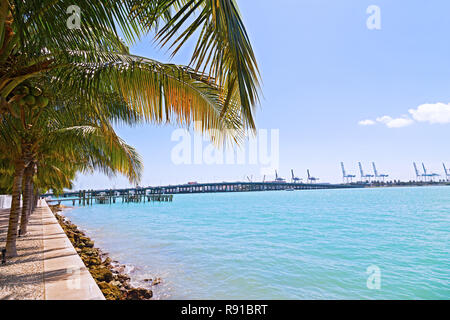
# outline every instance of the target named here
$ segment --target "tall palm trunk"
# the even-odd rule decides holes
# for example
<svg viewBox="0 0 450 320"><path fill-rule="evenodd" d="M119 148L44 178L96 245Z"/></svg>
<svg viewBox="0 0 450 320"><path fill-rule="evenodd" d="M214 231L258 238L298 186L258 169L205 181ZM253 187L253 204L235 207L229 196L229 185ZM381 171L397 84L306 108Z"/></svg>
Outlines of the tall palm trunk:
<svg viewBox="0 0 450 320"><path fill-rule="evenodd" d="M15 161L15 168L13 184L11 205L7 237L6 248L6 257L12 257L17 256L16 243L18 226L20 214L20 197L22 185L22 178L24 170L24 165L25 165L23 160Z"/></svg>
<svg viewBox="0 0 450 320"><path fill-rule="evenodd" d="M22 212L20 222L20 226L19 235L21 236L26 235L28 222L31 209L32 193L32 188L33 164L31 163L25 168L23 176L23 187L22 185L23 193L23 201Z"/></svg>
<svg viewBox="0 0 450 320"><path fill-rule="evenodd" d="M33 211L35 210L38 204L40 196L39 191L37 188L36 189L33 183Z"/></svg>
<svg viewBox="0 0 450 320"><path fill-rule="evenodd" d="M37 195L33 181L31 181L31 207L30 212L33 212L35 210L36 206L36 197Z"/></svg>

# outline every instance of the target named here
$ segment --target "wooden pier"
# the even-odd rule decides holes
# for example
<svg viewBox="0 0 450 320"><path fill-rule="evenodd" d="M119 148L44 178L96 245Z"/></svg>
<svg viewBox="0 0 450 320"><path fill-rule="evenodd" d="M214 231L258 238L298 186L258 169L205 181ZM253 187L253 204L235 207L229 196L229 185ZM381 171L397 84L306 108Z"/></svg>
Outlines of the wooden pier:
<svg viewBox="0 0 450 320"><path fill-rule="evenodd" d="M63 194L61 198L51 200L47 200L48 203L56 203L59 205L64 201L68 201L72 202L73 207L77 203L80 205L92 205L95 200L95 204L112 204L116 203L117 199L121 199L121 203L125 203L154 202L173 202L173 194L156 194L146 195L145 193L139 194L131 194L129 193L118 196L110 194L106 195L103 194L98 196L95 195L95 191L90 191L86 191L82 193L83 197L73 198L66 198ZM48 194L44 196L49 196Z"/></svg>
<svg viewBox="0 0 450 320"><path fill-rule="evenodd" d="M147 196L149 202L153 201L162 202L172 202L173 200L173 195L151 195Z"/></svg>
<svg viewBox="0 0 450 320"><path fill-rule="evenodd" d="M58 197L60 198L49 202L71 201L74 206L78 201L78 205L92 205L94 202L98 204L113 204L120 200L123 203L156 202L172 202L174 194L216 193L227 192L254 192L261 191L302 190L363 188L367 186L360 184L337 184L315 183L294 183L272 182L224 182L220 183L213 183L191 184L175 185L140 188L115 189L93 190L82 190L73 192L66 192ZM51 196L59 196L50 193L43 195L44 197Z"/></svg>

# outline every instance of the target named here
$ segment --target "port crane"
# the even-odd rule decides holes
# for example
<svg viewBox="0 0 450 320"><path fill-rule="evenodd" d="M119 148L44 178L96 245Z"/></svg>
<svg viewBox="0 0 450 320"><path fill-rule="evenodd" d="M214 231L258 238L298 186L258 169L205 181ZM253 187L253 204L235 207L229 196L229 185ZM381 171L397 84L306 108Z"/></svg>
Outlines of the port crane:
<svg viewBox="0 0 450 320"><path fill-rule="evenodd" d="M419 171L415 162L413 162L414 170L415 170L416 178L420 179L419 180L423 177L424 177L424 175L419 173Z"/></svg>
<svg viewBox="0 0 450 320"><path fill-rule="evenodd" d="M350 174L346 174L345 167L344 169L344 164L345 163L341 162L341 165L343 177L343 182L348 182L346 183L350 182L351 183L353 178L357 177L355 176L357 175Z"/></svg>
<svg viewBox="0 0 450 320"><path fill-rule="evenodd" d="M294 175L294 172L292 168L291 171L291 182L294 183L301 183L299 182L303 179L301 178L299 178Z"/></svg>
<svg viewBox="0 0 450 320"><path fill-rule="evenodd" d="M376 168L375 162L372 162L373 169L375 178L382 178L382 179L384 183L385 178L389 177L389 175L387 174L379 174Z"/></svg>
<svg viewBox="0 0 450 320"><path fill-rule="evenodd" d="M307 170L307 178L308 176L307 180L311 183L313 183L319 180L319 178L314 177L310 175L310 172L308 168Z"/></svg>
<svg viewBox="0 0 450 320"><path fill-rule="evenodd" d="M283 178L278 176L277 170L275 170L275 182L285 182L287 181Z"/></svg>
<svg viewBox="0 0 450 320"><path fill-rule="evenodd" d="M429 177L432 182L433 180L433 178L441 175L437 174L438 173L427 173L426 167L425 166L423 162L422 164L423 170L424 172L423 176L425 179L426 182L426 178Z"/></svg>
<svg viewBox="0 0 450 320"><path fill-rule="evenodd" d="M364 178L367 178L370 183L370 179L374 177L374 175L368 174L364 174L363 169L361 163L362 162L358 162L361 178L361 181L364 181Z"/></svg>
<svg viewBox="0 0 450 320"><path fill-rule="evenodd" d="M450 171L448 171L445 165L445 163L443 163L444 170L445 176L447 181L449 181L450 173Z"/></svg>

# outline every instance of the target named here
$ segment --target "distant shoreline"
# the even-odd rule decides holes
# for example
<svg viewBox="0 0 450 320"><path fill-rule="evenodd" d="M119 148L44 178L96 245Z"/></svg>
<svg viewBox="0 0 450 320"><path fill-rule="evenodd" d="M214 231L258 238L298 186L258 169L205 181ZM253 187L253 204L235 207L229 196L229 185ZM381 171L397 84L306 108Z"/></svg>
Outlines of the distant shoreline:
<svg viewBox="0 0 450 320"><path fill-rule="evenodd" d="M370 188L389 187L421 187L442 186L450 186L450 181L448 182L399 182L388 184L389 183L380 184L376 183L368 184L364 187L366 188Z"/></svg>
<svg viewBox="0 0 450 320"><path fill-rule="evenodd" d="M232 182L210 183L193 183L181 185L173 185L157 187L144 187L113 189L88 190L68 191L62 194L58 195L51 193L44 194L43 197L56 197L58 198L47 202L56 202L60 205L62 201L72 201L74 206L78 201L79 205L92 204L98 200L102 203L116 203L120 198L122 202L147 202L154 201L154 195L161 195L191 194L214 193L232 193L247 192L308 190L327 189L350 189L404 187L420 187L443 186L450 186L450 181L428 182L410 181L406 182L393 180L392 182L380 182L380 181L363 183L359 182L344 184L316 183L311 183L307 184L303 183L273 182Z"/></svg>

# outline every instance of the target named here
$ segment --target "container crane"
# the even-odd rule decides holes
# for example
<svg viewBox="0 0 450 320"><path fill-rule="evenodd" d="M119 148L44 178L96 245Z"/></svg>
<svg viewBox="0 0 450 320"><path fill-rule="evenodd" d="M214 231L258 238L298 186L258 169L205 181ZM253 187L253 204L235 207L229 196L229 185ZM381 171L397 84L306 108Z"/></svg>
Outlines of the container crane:
<svg viewBox="0 0 450 320"><path fill-rule="evenodd" d="M351 183L353 178L357 177L355 176L357 175L350 174L346 174L345 167L344 169L344 164L345 163L341 162L341 165L343 177L343 182L348 182L346 183L350 182Z"/></svg>
<svg viewBox="0 0 450 320"><path fill-rule="evenodd" d="M301 183L299 182L303 179L301 178L299 178L294 175L294 172L292 168L291 171L291 182L294 183Z"/></svg>
<svg viewBox="0 0 450 320"><path fill-rule="evenodd" d="M361 163L362 162L358 162L361 178L361 181L364 181L364 178L367 178L370 183L370 179L374 177L374 175L368 174L364 174L363 169Z"/></svg>
<svg viewBox="0 0 450 320"><path fill-rule="evenodd" d="M278 176L277 170L275 170L275 182L279 182L284 183L287 181L283 178Z"/></svg>
<svg viewBox="0 0 450 320"><path fill-rule="evenodd" d="M423 162L422 165L424 173L423 176L425 177L425 181L428 176L430 179L430 181L433 181L433 178L441 175L437 174L438 173L427 173L426 167L425 166Z"/></svg>
<svg viewBox="0 0 450 320"><path fill-rule="evenodd" d="M310 172L308 168L307 170L307 176L308 176L307 180L311 183L313 183L319 180L319 178L313 177L310 175Z"/></svg>
<svg viewBox="0 0 450 320"><path fill-rule="evenodd" d="M374 162L372 162L373 169L375 178L382 178L382 179L384 183L385 178L389 177L389 175L387 174L379 174L376 168L376 166Z"/></svg>
<svg viewBox="0 0 450 320"><path fill-rule="evenodd" d="M445 163L443 163L444 170L445 176L447 181L449 181L450 173L450 171L448 171L445 165Z"/></svg>
<svg viewBox="0 0 450 320"><path fill-rule="evenodd" d="M420 179L424 177L424 175L419 173L419 171L415 162L413 162L414 169L415 171L416 177L420 182Z"/></svg>

